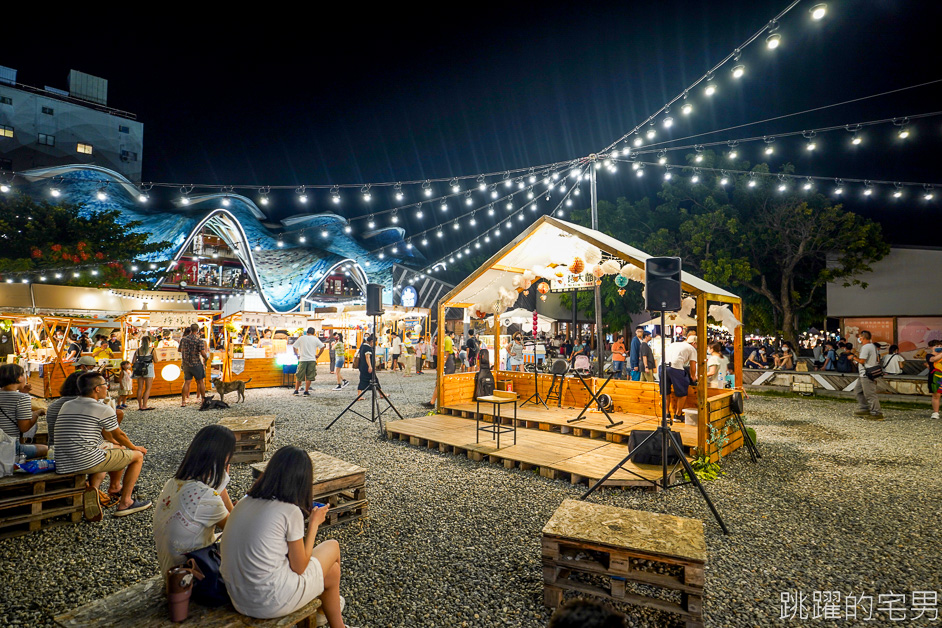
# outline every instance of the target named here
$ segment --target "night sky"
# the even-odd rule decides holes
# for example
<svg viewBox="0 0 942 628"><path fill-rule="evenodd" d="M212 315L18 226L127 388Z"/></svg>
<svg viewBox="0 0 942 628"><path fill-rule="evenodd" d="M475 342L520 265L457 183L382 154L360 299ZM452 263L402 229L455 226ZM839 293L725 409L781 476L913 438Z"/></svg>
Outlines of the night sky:
<svg viewBox="0 0 942 628"><path fill-rule="evenodd" d="M378 12L361 4L348 13L327 14L312 9L293 14L192 17L175 12L132 19L126 12L44 16L41 38L35 27L6 29L0 63L19 70L19 83L64 88L70 67L109 79L109 105L136 113L145 126L143 180L184 183L276 185L363 183L472 175L577 158L602 149L659 108L789 4L784 1L675 0L654 2L534 3L476 4L461 12L440 4ZM694 114L683 118L675 108L670 136L677 138L853 99L942 78L937 43L942 3L880 0L829 0L826 19L814 23L807 12L815 2L802 2L780 22L781 48L769 52L762 38L742 53L747 75L733 82L726 66L715 75L721 91L710 100L693 91ZM942 183L938 171L942 116L917 123L909 142L896 141L892 125L868 128L862 145L851 149L846 131L818 136L820 149L809 156L801 138L778 141L772 170L789 160L800 174ZM850 105L703 138L707 142L942 110L942 83ZM918 193L895 201L886 187L865 203L857 192L845 205L883 222L891 242L936 246L937 240L927 228L942 210L942 188L929 208ZM600 198L639 197L656 192L658 176L638 181L625 168L600 180ZM300 211L291 192L273 198L272 219ZM341 210L351 216L370 212L351 191ZM334 210L323 191L305 211ZM433 211L420 220L407 218L408 231L431 227ZM761 143L739 148L750 161L761 162ZM371 206L380 210L393 204L390 190L380 193ZM433 258L464 242L451 236L428 257ZM420 200L417 189L407 190L406 202Z"/></svg>

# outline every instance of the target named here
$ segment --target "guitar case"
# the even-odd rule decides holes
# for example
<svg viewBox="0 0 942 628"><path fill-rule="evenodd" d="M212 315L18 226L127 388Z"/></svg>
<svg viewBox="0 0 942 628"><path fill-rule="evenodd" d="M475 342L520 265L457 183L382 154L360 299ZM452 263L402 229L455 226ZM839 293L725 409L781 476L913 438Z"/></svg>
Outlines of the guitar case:
<svg viewBox="0 0 942 628"><path fill-rule="evenodd" d="M495 386L495 382L489 361L489 353L486 349L482 349L478 355L479 370L475 378L475 398L490 396L494 394Z"/></svg>

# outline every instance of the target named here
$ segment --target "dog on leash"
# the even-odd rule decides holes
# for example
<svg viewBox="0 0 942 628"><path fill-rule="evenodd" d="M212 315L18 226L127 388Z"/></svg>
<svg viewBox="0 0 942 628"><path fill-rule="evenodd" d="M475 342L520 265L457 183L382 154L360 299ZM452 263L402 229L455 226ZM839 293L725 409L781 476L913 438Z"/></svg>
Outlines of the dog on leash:
<svg viewBox="0 0 942 628"><path fill-rule="evenodd" d="M221 400L217 400L213 399L213 395L207 395L204 400L199 410L202 411L210 410L227 409L230 407L230 405Z"/></svg>
<svg viewBox="0 0 942 628"><path fill-rule="evenodd" d="M228 382L224 382L220 379L213 379L213 386L220 395L220 401L224 401L224 395L233 392L237 392L237 399L241 397L241 402L245 402L245 388L246 384L252 381L252 377L247 380L235 380Z"/></svg>

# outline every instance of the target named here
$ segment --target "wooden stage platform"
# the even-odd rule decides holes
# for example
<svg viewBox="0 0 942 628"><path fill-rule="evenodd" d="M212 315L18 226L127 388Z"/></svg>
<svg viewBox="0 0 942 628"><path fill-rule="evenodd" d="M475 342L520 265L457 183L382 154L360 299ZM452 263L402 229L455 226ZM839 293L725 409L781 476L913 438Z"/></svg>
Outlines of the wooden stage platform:
<svg viewBox="0 0 942 628"><path fill-rule="evenodd" d="M579 410L555 409L551 411L540 409L539 420L527 417L527 406L518 410L517 444L513 445L513 434L504 434L501 441L508 444L498 450L495 441L483 432L479 443L475 442L474 404L470 404L470 412L461 409L465 404L459 404L459 409L452 412L466 412L470 418L448 415L435 414L386 423L386 431L390 438L407 441L413 445L437 449L442 452L464 455L473 460L502 464L505 468L538 469L542 476L554 479L566 479L575 484L591 484L602 477L628 454L627 444L606 441L604 437L590 437L591 431L602 432L586 425L576 428L583 431L582 435L562 433L563 425L548 422L550 416L564 424L566 418L574 418ZM625 466L642 477L620 470L606 482L605 486L621 487L632 486L654 488L652 484L640 478L656 479L661 476L661 467L654 465L636 465L629 462ZM634 429L653 429L654 425L641 425L652 420L648 417L637 416L640 421ZM696 446L696 426L679 426L693 429L692 444ZM593 427L599 420L595 416L577 425L593 420ZM686 446L689 438L682 433L682 440ZM512 417L505 419L502 415L502 423L509 423ZM525 423L536 423L536 427L527 427ZM553 427L543 428L540 424ZM601 421L606 422L603 414Z"/></svg>
<svg viewBox="0 0 942 628"><path fill-rule="evenodd" d="M530 403L517 407L517 428L531 428L576 436L602 439L615 443L627 443L632 430L655 430L660 423L660 419L645 415L620 412L608 412L615 423L622 421L621 425L610 427L607 419L603 413L595 411L587 412L584 419L572 424L567 422L577 417L583 408L564 407L560 408L548 403L549 409ZM680 433L683 444L688 448L697 447L697 426L680 423L674 423L672 430ZM477 403L453 403L443 407L441 412L473 419ZM513 418L513 409L506 407L500 411L502 423L509 425ZM492 421L492 404L480 403L481 415Z"/></svg>

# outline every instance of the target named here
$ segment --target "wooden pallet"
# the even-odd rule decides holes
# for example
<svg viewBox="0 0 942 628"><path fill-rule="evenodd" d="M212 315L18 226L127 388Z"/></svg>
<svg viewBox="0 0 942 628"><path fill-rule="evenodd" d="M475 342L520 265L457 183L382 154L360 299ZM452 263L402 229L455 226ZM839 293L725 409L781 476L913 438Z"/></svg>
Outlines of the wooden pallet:
<svg viewBox="0 0 942 628"><path fill-rule="evenodd" d="M331 505L323 527L328 527L364 517L368 514L368 501L365 483L366 469L362 467L316 451L308 451L313 467L313 500ZM256 478L267 469L267 461L250 465Z"/></svg>
<svg viewBox="0 0 942 628"><path fill-rule="evenodd" d="M687 628L702 628L702 602L705 579L706 546L701 521L566 499L543 529L542 556L544 580L544 605L557 608L561 603L564 591L573 591L615 601L653 608L681 616ZM656 587L677 601L645 595L645 589L634 588L634 583Z"/></svg>
<svg viewBox="0 0 942 628"><path fill-rule="evenodd" d="M0 538L14 536L65 523L76 523L81 520L83 512L82 496L85 486L85 474L58 475L53 472L38 474L17 474L0 479Z"/></svg>
<svg viewBox="0 0 942 628"><path fill-rule="evenodd" d="M236 449L231 461L235 463L262 461L272 442L275 429L275 415L259 415L257 416L244 416L224 417L217 423L230 428L236 435Z"/></svg>
<svg viewBox="0 0 942 628"><path fill-rule="evenodd" d="M37 429L33 439L33 443L36 444L48 445L48 424L44 421L37 421Z"/></svg>
<svg viewBox="0 0 942 628"><path fill-rule="evenodd" d="M517 429L517 444L497 449L495 441L482 439L476 443L474 420L442 415L429 415L387 423L387 434L390 438L408 442L413 445L468 457L473 460L499 464L509 469L536 470L543 477L568 481L574 484L590 485L605 475L629 453L626 445L535 429ZM619 470L606 481L605 486L655 488L650 481L662 477L661 467L654 465L639 465L629 462L624 467L632 471Z"/></svg>

